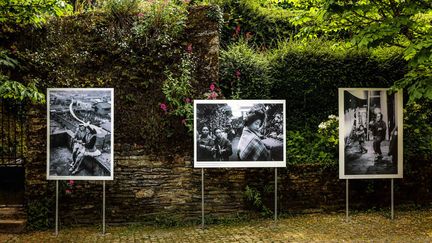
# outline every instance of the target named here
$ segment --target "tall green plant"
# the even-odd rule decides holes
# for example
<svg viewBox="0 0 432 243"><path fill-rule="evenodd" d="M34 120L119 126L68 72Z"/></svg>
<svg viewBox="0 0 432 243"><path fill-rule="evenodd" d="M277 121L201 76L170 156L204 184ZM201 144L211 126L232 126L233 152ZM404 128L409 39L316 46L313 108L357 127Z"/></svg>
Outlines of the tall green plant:
<svg viewBox="0 0 432 243"><path fill-rule="evenodd" d="M226 50L222 50L220 56L220 71L221 87L226 97L236 99L270 98L270 88L272 84L271 71L269 60L265 54L257 52L244 41L231 45Z"/></svg>

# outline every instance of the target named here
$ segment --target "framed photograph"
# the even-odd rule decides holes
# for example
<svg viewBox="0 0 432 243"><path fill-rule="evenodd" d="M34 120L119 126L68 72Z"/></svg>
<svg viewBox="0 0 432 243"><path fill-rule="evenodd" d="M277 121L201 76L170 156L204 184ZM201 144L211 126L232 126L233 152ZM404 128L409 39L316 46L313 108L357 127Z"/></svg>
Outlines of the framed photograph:
<svg viewBox="0 0 432 243"><path fill-rule="evenodd" d="M252 167L285 167L286 165L285 110L285 100L194 100L194 168Z"/></svg>
<svg viewBox="0 0 432 243"><path fill-rule="evenodd" d="M114 129L114 89L110 88L49 88L47 94L47 180L113 180Z"/></svg>
<svg viewBox="0 0 432 243"><path fill-rule="evenodd" d="M339 179L403 178L403 148L402 143L403 139L403 129L402 90L395 93L390 93L388 89L380 88L339 88Z"/></svg>

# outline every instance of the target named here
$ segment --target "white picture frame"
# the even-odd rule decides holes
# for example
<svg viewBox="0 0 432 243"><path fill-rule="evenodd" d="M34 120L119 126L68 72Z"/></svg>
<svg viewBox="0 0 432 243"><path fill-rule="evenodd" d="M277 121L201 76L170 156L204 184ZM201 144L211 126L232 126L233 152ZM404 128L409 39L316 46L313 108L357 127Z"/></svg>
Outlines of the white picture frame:
<svg viewBox="0 0 432 243"><path fill-rule="evenodd" d="M114 88L47 88L47 180L114 180Z"/></svg>
<svg viewBox="0 0 432 243"><path fill-rule="evenodd" d="M286 119L285 100L194 100L194 168L222 168L271 167L286 167ZM262 122L258 132L252 131L248 128L246 132L244 119L249 120L248 125L253 126L250 122L257 117L261 117L264 112L264 122ZM225 149L221 146L223 138L218 139L218 133L231 143L232 153L228 156ZM252 140L257 143L253 153L245 144ZM208 126L209 134L204 138L203 132L204 126ZM263 143L267 152L263 152ZM213 139L213 145L211 145L210 139ZM202 141L207 139L207 143ZM261 135L259 132L265 132Z"/></svg>
<svg viewBox="0 0 432 243"><path fill-rule="evenodd" d="M388 88L338 88L339 110L339 179L354 179L403 178L403 98L401 90L391 93Z"/></svg>

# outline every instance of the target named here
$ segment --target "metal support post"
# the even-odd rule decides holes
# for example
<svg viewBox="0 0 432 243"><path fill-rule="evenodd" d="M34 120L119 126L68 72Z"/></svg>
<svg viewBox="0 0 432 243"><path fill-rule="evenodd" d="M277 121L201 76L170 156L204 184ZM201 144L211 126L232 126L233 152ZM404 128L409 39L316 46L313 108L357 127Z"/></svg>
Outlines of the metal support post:
<svg viewBox="0 0 432 243"><path fill-rule="evenodd" d="M349 179L346 179L346 221L349 221Z"/></svg>
<svg viewBox="0 0 432 243"><path fill-rule="evenodd" d="M205 226L204 215L204 169L203 167L201 172L202 176L202 183L201 188L202 196L201 194L202 198L202 223L201 227L203 230Z"/></svg>

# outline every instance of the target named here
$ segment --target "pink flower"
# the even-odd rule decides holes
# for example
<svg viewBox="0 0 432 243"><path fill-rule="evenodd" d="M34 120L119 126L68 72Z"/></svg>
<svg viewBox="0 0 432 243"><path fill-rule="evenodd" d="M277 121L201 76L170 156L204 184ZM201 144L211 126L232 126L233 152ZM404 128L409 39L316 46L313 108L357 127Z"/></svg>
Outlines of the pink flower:
<svg viewBox="0 0 432 243"><path fill-rule="evenodd" d="M73 192L69 189L66 189L65 192L68 196L69 195Z"/></svg>
<svg viewBox="0 0 432 243"><path fill-rule="evenodd" d="M74 180L69 180L69 182L68 182L70 186L73 186L74 184Z"/></svg>
<svg viewBox="0 0 432 243"><path fill-rule="evenodd" d="M237 69L235 72L235 76L238 78L240 78L241 73L240 70Z"/></svg>
<svg viewBox="0 0 432 243"><path fill-rule="evenodd" d="M144 14L143 13L139 13L136 15L140 18L144 16Z"/></svg>
<svg viewBox="0 0 432 243"><path fill-rule="evenodd" d="M239 35L240 31L241 30L240 25L237 25L235 28L235 35Z"/></svg>
<svg viewBox="0 0 432 243"><path fill-rule="evenodd" d="M183 125L186 125L186 119L182 119L181 121Z"/></svg>
<svg viewBox="0 0 432 243"><path fill-rule="evenodd" d="M186 48L186 50L188 53L192 53L193 48L192 47L192 43L189 43Z"/></svg>
<svg viewBox="0 0 432 243"><path fill-rule="evenodd" d="M214 91L215 87L214 83L212 83L209 88L210 88L211 91Z"/></svg>
<svg viewBox="0 0 432 243"><path fill-rule="evenodd" d="M185 98L185 102L187 103L191 103L191 102L190 98Z"/></svg>
<svg viewBox="0 0 432 243"><path fill-rule="evenodd" d="M167 112L167 108L166 104L162 103L161 102L160 107L164 112Z"/></svg>

